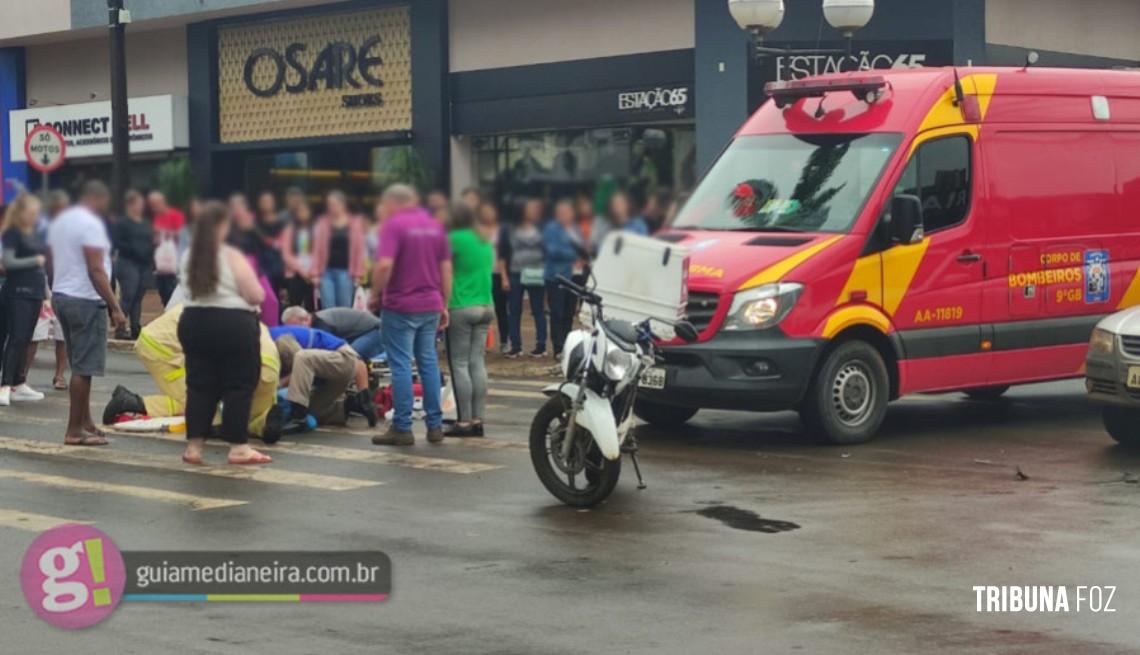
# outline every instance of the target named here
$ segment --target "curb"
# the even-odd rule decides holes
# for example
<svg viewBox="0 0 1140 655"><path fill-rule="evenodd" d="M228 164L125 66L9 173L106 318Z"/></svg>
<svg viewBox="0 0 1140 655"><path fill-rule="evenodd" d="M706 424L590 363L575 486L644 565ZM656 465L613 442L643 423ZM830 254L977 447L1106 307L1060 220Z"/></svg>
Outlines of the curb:
<svg viewBox="0 0 1140 655"><path fill-rule="evenodd" d="M107 343L107 349L112 352L123 353L129 353L134 352L135 342L130 340L109 339Z"/></svg>

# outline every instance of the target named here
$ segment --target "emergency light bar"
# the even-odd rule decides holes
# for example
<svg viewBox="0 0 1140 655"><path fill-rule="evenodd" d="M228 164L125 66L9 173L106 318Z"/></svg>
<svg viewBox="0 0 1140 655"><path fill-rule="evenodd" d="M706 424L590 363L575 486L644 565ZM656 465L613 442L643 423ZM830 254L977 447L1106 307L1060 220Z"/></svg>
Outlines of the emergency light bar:
<svg viewBox="0 0 1140 655"><path fill-rule="evenodd" d="M888 84L882 76L855 76L835 79L810 79L768 83L765 88L766 93L772 97L777 107L782 109L803 98L824 97L827 93L838 92L850 92L857 98L872 104L878 97L878 95Z"/></svg>

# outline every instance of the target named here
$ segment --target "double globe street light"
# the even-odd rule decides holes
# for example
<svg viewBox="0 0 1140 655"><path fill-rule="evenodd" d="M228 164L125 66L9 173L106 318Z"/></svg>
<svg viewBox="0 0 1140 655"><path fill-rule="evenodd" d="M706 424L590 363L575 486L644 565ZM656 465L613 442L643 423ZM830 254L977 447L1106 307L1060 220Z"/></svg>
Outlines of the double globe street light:
<svg viewBox="0 0 1140 655"><path fill-rule="evenodd" d="M847 54L843 51L827 50L790 50L763 46L763 40L766 35L780 26L784 19L785 7L783 0L728 0L728 7L731 15L741 28L749 33L754 41L755 53L758 58L769 55L790 54ZM828 23L842 33L848 40L850 52L850 42L855 31L865 26L874 14L874 0L823 0L822 5L823 14Z"/></svg>

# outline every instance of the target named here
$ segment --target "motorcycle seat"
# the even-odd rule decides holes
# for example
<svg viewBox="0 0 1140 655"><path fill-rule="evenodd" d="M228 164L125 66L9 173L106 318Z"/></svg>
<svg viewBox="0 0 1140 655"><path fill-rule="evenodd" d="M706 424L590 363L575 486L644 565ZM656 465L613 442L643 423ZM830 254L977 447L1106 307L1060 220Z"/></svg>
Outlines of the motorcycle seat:
<svg viewBox="0 0 1140 655"><path fill-rule="evenodd" d="M638 335L636 327L631 323L627 321L615 319L611 319L604 322L605 327L608 334L623 345L627 346L631 349L635 346L638 340Z"/></svg>

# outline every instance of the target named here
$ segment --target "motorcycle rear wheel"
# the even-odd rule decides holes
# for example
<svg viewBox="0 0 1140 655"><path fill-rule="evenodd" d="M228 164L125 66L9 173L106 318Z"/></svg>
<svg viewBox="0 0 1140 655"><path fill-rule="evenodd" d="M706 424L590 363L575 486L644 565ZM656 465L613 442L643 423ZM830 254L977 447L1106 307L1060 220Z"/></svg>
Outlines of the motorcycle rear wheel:
<svg viewBox="0 0 1140 655"><path fill-rule="evenodd" d="M529 441L532 464L539 479L550 493L565 504L581 508L592 507L609 497L620 478L621 460L608 460L604 458L589 432L580 426L575 429L575 437L579 445L572 449L570 459L580 463L580 467L573 462L560 464L554 460L558 457L553 447L561 443L560 435L564 435L569 419L569 401L562 395L550 398L540 409L532 422ZM583 443L586 448L585 453L578 449Z"/></svg>

